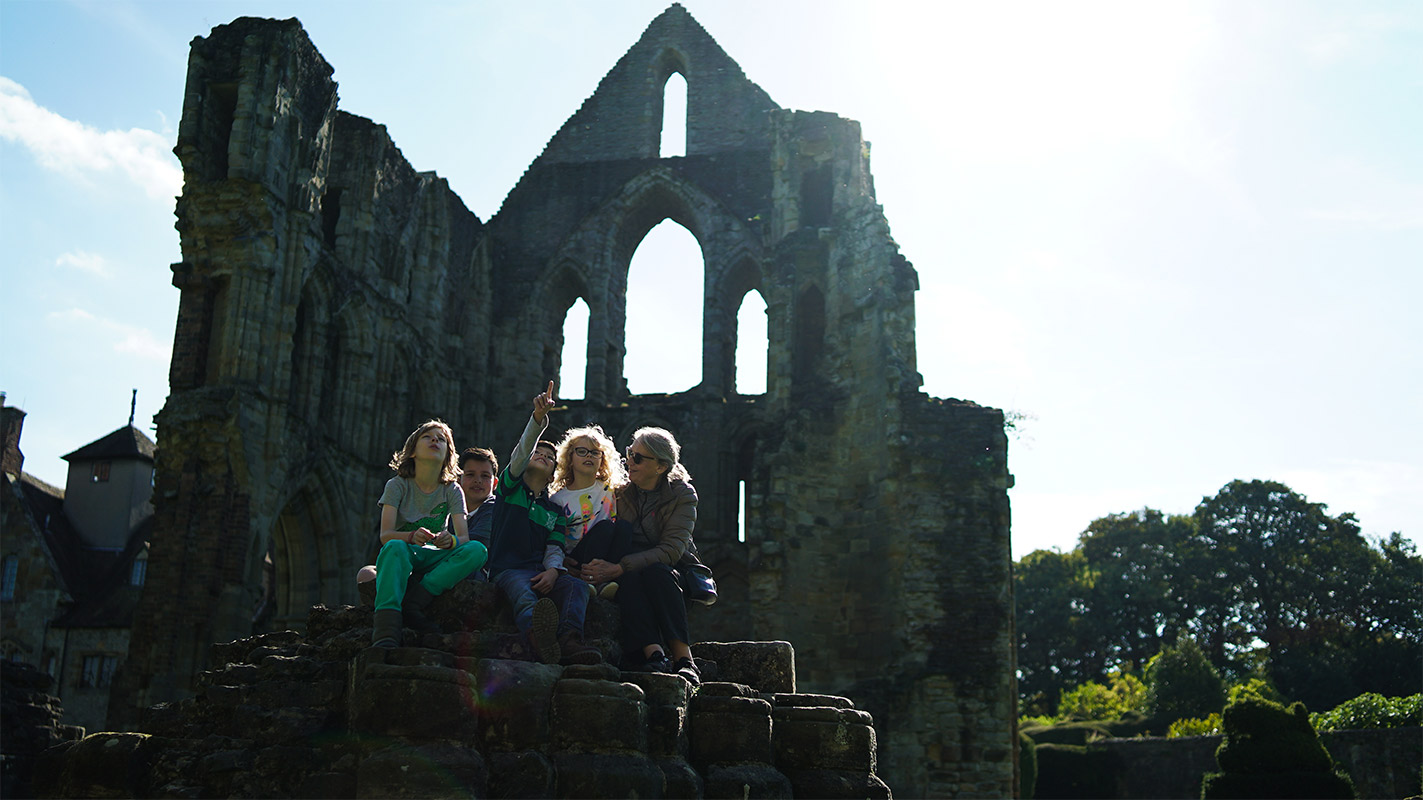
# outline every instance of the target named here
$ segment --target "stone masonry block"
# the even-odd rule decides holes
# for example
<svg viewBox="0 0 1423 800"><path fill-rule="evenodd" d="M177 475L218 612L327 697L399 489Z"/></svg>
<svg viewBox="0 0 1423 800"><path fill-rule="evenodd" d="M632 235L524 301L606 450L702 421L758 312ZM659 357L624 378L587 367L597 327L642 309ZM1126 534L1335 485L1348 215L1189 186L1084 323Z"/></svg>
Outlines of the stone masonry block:
<svg viewBox="0 0 1423 800"><path fill-rule="evenodd" d="M560 667L529 662L493 659L479 661L476 683L480 725L480 740L489 751L522 751L544 748L551 739L550 710L554 686L562 671Z"/></svg>
<svg viewBox="0 0 1423 800"><path fill-rule="evenodd" d="M716 661L718 668L719 680L746 684L762 692L794 693L796 689L796 674L793 648L789 642L769 642L697 643L696 650L698 657Z"/></svg>
<svg viewBox="0 0 1423 800"><path fill-rule="evenodd" d="M754 762L770 764L773 758L772 729L769 702L747 698L707 698L714 702L702 703L700 698L694 704L689 723L690 760L697 766Z"/></svg>
<svg viewBox="0 0 1423 800"><path fill-rule="evenodd" d="M545 798L553 796L555 781L554 764L542 753L535 751L493 752L488 754L487 759L490 769L488 796L494 798Z"/></svg>
<svg viewBox="0 0 1423 800"><path fill-rule="evenodd" d="M835 714L839 709L777 709L773 717L776 758L776 764L783 768L849 770L873 773L876 765L876 738L874 728L861 723L855 712ZM822 714L799 714L786 712L810 712L830 711L833 719L827 721Z"/></svg>
<svg viewBox="0 0 1423 800"><path fill-rule="evenodd" d="M416 746L396 745L371 753L360 761L356 781L356 798L473 798L485 796L488 771L483 758L477 750L444 742L436 742Z"/></svg>
<svg viewBox="0 0 1423 800"><path fill-rule="evenodd" d="M743 764L730 766L713 766L705 771L704 796L707 800L730 800L756 798L764 800L789 800L795 796L790 779L773 767L762 764Z"/></svg>
<svg viewBox="0 0 1423 800"><path fill-rule="evenodd" d="M847 800L865 798L872 800L890 800L892 794L888 786L873 773L822 769L805 770L782 767L782 770L793 786L796 797L809 798L843 799ZM990 793L982 796L995 796Z"/></svg>
<svg viewBox="0 0 1423 800"><path fill-rule="evenodd" d="M552 707L552 721L555 745L563 750L600 753L632 752L643 753L647 750L647 707L642 701L643 691L635 685L565 678L555 685Z"/></svg>
<svg viewBox="0 0 1423 800"><path fill-rule="evenodd" d="M557 778L554 797L564 798L615 797L663 797L664 780L662 771L656 763L644 756L621 754L559 753L552 756Z"/></svg>

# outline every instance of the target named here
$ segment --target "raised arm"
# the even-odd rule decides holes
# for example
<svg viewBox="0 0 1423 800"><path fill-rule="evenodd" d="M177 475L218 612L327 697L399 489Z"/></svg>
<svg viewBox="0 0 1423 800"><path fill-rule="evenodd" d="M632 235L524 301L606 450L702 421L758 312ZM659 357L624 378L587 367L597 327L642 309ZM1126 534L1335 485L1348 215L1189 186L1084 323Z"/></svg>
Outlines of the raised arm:
<svg viewBox="0 0 1423 800"><path fill-rule="evenodd" d="M553 397L554 385L551 380L545 392L535 396L532 402L533 410L530 418L510 459L508 466L509 474L514 478L520 478L527 467L529 459L536 444L547 426L547 413L555 404Z"/></svg>

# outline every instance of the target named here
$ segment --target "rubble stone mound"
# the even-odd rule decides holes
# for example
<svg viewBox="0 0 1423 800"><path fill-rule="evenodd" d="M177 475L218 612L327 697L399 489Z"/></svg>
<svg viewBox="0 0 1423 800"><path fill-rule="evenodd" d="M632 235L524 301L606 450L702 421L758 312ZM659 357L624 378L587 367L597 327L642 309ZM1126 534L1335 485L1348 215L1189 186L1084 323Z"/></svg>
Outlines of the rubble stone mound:
<svg viewBox="0 0 1423 800"><path fill-rule="evenodd" d="M617 606L603 599L589 603L586 638L613 660L595 665L556 666L533 662L513 625L509 607L488 583L464 582L435 600L426 614L443 632L420 635L407 628L401 648L370 648L371 606L311 607L305 635L289 630L213 645L211 663L220 666L201 675L197 697L147 708L136 733L100 732L50 748L36 764L35 790L43 797L305 797L315 798L532 797L704 797L708 798L891 797L888 787L876 776L876 737L872 718L845 698L795 693L794 650L787 642L704 643L693 646L704 679L699 687L676 675L622 671L616 667Z"/></svg>
<svg viewBox="0 0 1423 800"><path fill-rule="evenodd" d="M30 795L31 767L36 756L53 745L78 739L84 735L84 728L61 723L62 712L60 701L48 693L53 683L53 679L33 665L5 658L0 664L0 742L0 797L22 797Z"/></svg>

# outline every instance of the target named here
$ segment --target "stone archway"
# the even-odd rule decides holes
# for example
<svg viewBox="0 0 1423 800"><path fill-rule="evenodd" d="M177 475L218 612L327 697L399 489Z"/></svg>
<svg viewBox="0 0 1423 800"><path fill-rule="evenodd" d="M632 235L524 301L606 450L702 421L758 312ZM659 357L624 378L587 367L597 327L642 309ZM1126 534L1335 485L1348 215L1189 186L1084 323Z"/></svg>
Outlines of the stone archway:
<svg viewBox="0 0 1423 800"><path fill-rule="evenodd" d="M303 630L310 607L319 603L330 605L352 601L355 595L353 545L359 546L360 533L341 530L336 521L340 518L326 484L313 471L287 501L273 523L270 535L263 540L260 555L265 605L270 607L262 619L254 619L254 627L272 630Z"/></svg>

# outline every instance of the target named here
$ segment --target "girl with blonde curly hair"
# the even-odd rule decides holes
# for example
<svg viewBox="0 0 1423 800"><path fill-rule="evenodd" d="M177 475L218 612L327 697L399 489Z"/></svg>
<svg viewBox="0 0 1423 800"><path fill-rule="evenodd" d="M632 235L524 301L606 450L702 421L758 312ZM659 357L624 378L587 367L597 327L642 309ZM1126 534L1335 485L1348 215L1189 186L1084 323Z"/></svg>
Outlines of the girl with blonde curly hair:
<svg viewBox="0 0 1423 800"><path fill-rule="evenodd" d="M616 518L616 491L626 480L626 473L615 445L600 426L592 425L572 429L566 432L558 446L557 466L550 485L552 501L561 507L569 520L565 542L565 566L575 572L581 564L594 558L607 558L611 548L618 548L618 538L613 524Z"/></svg>

